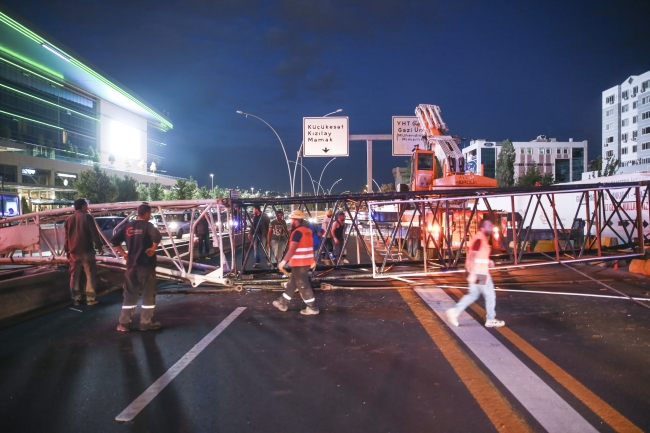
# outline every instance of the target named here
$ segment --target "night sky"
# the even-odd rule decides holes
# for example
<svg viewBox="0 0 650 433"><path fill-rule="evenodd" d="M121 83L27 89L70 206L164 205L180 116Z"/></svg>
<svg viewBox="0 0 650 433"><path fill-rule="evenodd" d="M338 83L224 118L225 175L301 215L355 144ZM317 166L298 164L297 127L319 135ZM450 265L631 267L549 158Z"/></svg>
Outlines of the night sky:
<svg viewBox="0 0 650 433"><path fill-rule="evenodd" d="M293 160L302 139L302 117L321 116L341 107L349 118L351 134L390 134L393 115L412 115L418 103L438 104L451 133L470 139L528 141L542 134L562 140L589 140L589 160L601 153L601 91L650 69L650 2L641 0L603 1L520 1L290 0L189 0L179 1L4 0L4 4L76 51L157 108L168 111L174 125L164 149L153 149L167 158L163 167L171 175L196 178L200 185L210 185L210 172L219 186L288 191L289 187L286 163L276 136L263 122L236 114L237 109L262 117L278 131ZM351 157L337 159L326 170L322 184L328 189L335 180L343 178L334 191L361 190L365 182L365 142L351 142ZM404 165L405 157L391 157L390 142L376 142L374 148L374 179L381 184L392 182L391 168ZM317 178L327 159L305 157L305 165Z"/></svg>

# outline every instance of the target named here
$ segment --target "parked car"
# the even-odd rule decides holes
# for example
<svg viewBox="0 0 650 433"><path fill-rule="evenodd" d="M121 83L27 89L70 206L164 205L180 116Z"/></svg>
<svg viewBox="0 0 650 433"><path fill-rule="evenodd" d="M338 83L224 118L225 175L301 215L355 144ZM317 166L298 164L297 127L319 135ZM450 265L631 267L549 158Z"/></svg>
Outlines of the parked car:
<svg viewBox="0 0 650 433"><path fill-rule="evenodd" d="M180 240L183 235L190 232L191 212L176 211L174 212L168 212L164 214L165 221L170 232L165 231L165 226L163 222L158 223L158 228L162 235L176 236Z"/></svg>
<svg viewBox="0 0 650 433"><path fill-rule="evenodd" d="M117 216L101 216L95 217L95 221L96 221L100 231L106 238L109 242L111 240L114 234L114 229L126 218Z"/></svg>

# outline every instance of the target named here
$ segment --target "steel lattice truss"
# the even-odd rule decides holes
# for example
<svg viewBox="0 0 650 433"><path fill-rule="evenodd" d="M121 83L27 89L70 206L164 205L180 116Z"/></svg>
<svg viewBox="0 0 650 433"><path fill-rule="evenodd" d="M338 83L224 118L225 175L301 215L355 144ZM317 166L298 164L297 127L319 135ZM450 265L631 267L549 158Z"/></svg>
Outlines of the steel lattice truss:
<svg viewBox="0 0 650 433"><path fill-rule="evenodd" d="M198 200L149 202L153 209L161 214L172 211L183 211L191 214L189 240L176 241L172 238L160 245L158 277L186 281L195 286L203 283L240 287L246 280L280 277L274 270L252 270L249 261L257 235L252 236L253 206L259 206L272 220L279 210L301 209L318 226L326 208L346 214L343 250L349 249L347 258L328 256L324 241L314 255L321 275L336 270L353 270L341 278L354 278L361 275L379 278L461 272L467 243L481 218L491 218L497 229L492 237L493 257L498 267L523 267L547 264L631 258L645 254L645 243L650 235L649 185L645 182L477 190L453 189L430 191L281 198L261 197L232 200ZM3 219L0 223L0 263L26 263L35 265L67 262L63 248L63 221L75 211L71 207ZM195 263L193 243L197 223L203 218L209 221L213 247L218 249L219 267ZM139 202L90 205L92 216L120 214L127 217L115 230L135 215ZM100 265L120 269L125 265L105 238L107 246L105 254L96 256ZM267 260L271 262L271 252L266 245L261 248ZM325 231L330 232L333 218ZM22 242L12 242L12 236Z"/></svg>

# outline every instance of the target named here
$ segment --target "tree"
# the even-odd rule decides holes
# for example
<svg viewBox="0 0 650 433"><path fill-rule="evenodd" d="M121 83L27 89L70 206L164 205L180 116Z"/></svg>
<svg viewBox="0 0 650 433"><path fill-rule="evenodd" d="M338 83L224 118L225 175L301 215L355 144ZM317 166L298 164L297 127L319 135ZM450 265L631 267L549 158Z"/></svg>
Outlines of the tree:
<svg viewBox="0 0 650 433"><path fill-rule="evenodd" d="M614 157L612 156L607 158L605 168L603 169L602 176L611 176L615 174L620 165L620 161Z"/></svg>
<svg viewBox="0 0 650 433"><path fill-rule="evenodd" d="M91 160L94 160L95 158L95 152L93 147L91 145L88 149L88 155Z"/></svg>
<svg viewBox="0 0 650 433"><path fill-rule="evenodd" d="M194 199L197 191L197 187L196 183L190 175L190 180L182 179L178 179L175 185L171 189L167 195L167 200L189 200Z"/></svg>
<svg viewBox="0 0 650 433"><path fill-rule="evenodd" d="M131 168L131 164L130 160L127 159L125 162L125 167L126 169L130 169Z"/></svg>
<svg viewBox="0 0 650 433"><path fill-rule="evenodd" d="M109 163L112 164L116 161L116 159L114 155L112 154L110 154L108 158Z"/></svg>
<svg viewBox="0 0 650 433"><path fill-rule="evenodd" d="M149 199L152 201L159 201L163 200L165 195L165 191L163 187L160 183L154 181L150 184L149 191Z"/></svg>
<svg viewBox="0 0 650 433"><path fill-rule="evenodd" d="M196 197L194 198L201 199L210 199L211 197L211 191L209 190L204 186L196 190Z"/></svg>
<svg viewBox="0 0 650 433"><path fill-rule="evenodd" d="M516 182L516 186L548 186L554 184L554 179L552 173L542 174L539 170L536 165L530 165L527 169L524 175L520 176Z"/></svg>
<svg viewBox="0 0 650 433"><path fill-rule="evenodd" d="M620 166L620 161L615 158L616 157L611 156L607 158L605 163L605 167L603 170L603 160L602 156L598 156L595 160L589 161L588 166L588 170L596 173L596 177L610 176L614 175Z"/></svg>
<svg viewBox="0 0 650 433"><path fill-rule="evenodd" d="M138 197L137 200L140 201L148 201L149 199L149 188L144 184L139 184L137 187L137 193Z"/></svg>
<svg viewBox="0 0 650 433"><path fill-rule="evenodd" d="M150 166L150 171L154 173L155 173L155 172L157 168L156 164L154 163L156 162L152 162Z"/></svg>
<svg viewBox="0 0 650 433"><path fill-rule="evenodd" d="M498 157L496 171L496 177L499 187L510 187L515 184L514 177L514 165L516 157L516 153L512 143L508 138L502 142L501 150Z"/></svg>
<svg viewBox="0 0 650 433"><path fill-rule="evenodd" d="M390 183L386 184L382 184L380 187L380 192L391 192L396 191L395 185L393 183Z"/></svg>
<svg viewBox="0 0 650 433"><path fill-rule="evenodd" d="M106 172L101 170L98 164L94 164L92 168L78 173L77 180L72 184L77 191L76 198L85 198L92 203L105 203L114 202L118 195L118 189Z"/></svg>
<svg viewBox="0 0 650 433"><path fill-rule="evenodd" d="M116 186L118 192L117 196L116 201L120 202L137 201L139 196L137 189L137 181L132 177L127 175L122 178L115 176L111 176L112 180Z"/></svg>
<svg viewBox="0 0 650 433"><path fill-rule="evenodd" d="M138 164L138 168L142 171L144 171L146 167L146 164L144 160L140 160L140 162Z"/></svg>

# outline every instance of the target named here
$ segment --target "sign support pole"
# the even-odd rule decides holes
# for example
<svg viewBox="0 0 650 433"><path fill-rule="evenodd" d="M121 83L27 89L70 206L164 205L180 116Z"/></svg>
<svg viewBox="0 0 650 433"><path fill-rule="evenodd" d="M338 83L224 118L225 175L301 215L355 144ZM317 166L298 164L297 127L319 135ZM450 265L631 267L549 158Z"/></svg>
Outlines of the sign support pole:
<svg viewBox="0 0 650 433"><path fill-rule="evenodd" d="M372 140L366 140L367 148L367 193L373 193L372 160Z"/></svg>

